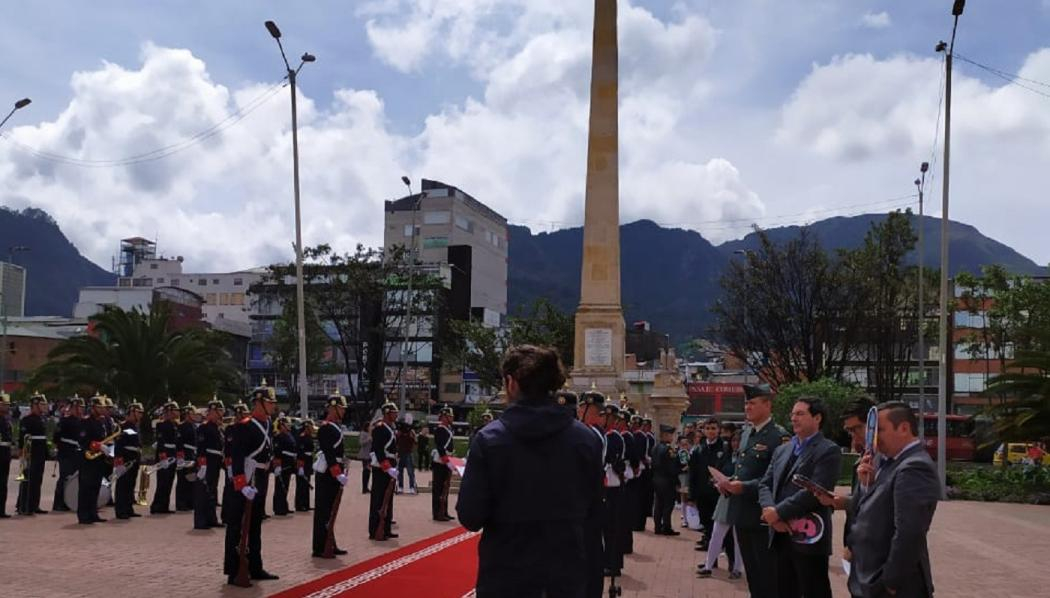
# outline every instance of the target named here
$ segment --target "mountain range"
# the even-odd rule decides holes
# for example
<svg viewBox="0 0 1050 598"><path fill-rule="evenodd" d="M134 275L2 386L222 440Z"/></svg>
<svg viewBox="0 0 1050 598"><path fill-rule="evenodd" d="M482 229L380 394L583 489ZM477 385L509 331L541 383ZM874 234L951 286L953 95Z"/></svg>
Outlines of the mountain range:
<svg viewBox="0 0 1050 598"><path fill-rule="evenodd" d="M653 329L671 334L678 341L705 334L712 321L709 307L719 294L719 279L735 252L757 248L759 239L756 233L715 246L695 231L662 227L647 219L621 226L622 301L627 321L649 320ZM0 238L6 239L8 256L28 270L26 315L70 315L82 286L115 284L116 276L83 257L48 214L33 207L18 211L0 207ZM527 227L511 225L509 229L509 312L515 315L543 296L565 311L573 311L578 305L582 254L582 227L533 234ZM1002 264L1015 273L1046 274L1047 270L1006 245L981 234L975 227L952 221L950 229L951 273L966 272L978 273L982 265ZM871 224L886 219L885 213L845 217L834 217L814 223L808 227L828 251L860 246ZM925 263L934 268L939 261L940 219L925 217L922 222L925 238ZM774 241L784 241L797 235L801 227L791 226L765 230ZM16 246L28 247L28 251L10 252Z"/></svg>

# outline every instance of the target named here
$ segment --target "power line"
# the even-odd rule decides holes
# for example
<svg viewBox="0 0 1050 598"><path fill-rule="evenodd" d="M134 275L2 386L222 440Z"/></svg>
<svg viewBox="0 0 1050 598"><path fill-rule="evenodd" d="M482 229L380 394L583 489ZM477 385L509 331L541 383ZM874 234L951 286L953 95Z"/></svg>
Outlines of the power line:
<svg viewBox="0 0 1050 598"><path fill-rule="evenodd" d="M286 83L282 81L273 85L224 119L193 135L177 142L146 152L118 159L87 159L50 152L16 141L10 133L0 133L0 137L6 140L19 150L40 159L65 165L90 168L119 167L159 160L193 147L238 124L283 89Z"/></svg>
<svg viewBox="0 0 1050 598"><path fill-rule="evenodd" d="M1021 88L1046 98L1050 99L1050 92L1039 90L1029 85L1035 85L1044 87L1050 90L1050 83L1048 83L1024 77L1014 73L1010 73L978 62L954 52L953 57L986 71L993 75Z"/></svg>

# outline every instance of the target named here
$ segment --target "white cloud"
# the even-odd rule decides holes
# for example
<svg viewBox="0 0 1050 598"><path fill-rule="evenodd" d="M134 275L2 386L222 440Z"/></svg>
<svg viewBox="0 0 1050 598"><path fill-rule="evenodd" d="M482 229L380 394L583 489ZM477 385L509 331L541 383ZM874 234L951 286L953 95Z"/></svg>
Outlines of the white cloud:
<svg viewBox="0 0 1050 598"><path fill-rule="evenodd" d="M885 11L877 13L868 12L862 16L862 23L865 27L873 29L881 29L889 27L892 23L890 15Z"/></svg>
<svg viewBox="0 0 1050 598"><path fill-rule="evenodd" d="M399 175L434 178L460 186L516 222L577 224L582 220L590 64L591 12L571 3L549 0L511 0L509 17L504 3L495 0L415 1L401 26L384 16L410 7L404 1L382 0L362 7L375 52L396 68L412 71L437 60L468 67L483 83L484 95L435 110L415 137L393 133L380 94L371 90L338 90L331 105L323 110L299 92L304 237L306 244L328 242L347 250L357 243L382 243L382 201L402 194ZM13 208L34 205L49 211L86 256L107 265L120 237L158 235L162 251L188 256L190 268L224 270L251 266L289 256L292 234L291 138L286 88L238 124L170 158L130 166L82 168L41 160L0 143L0 197ZM652 218L669 223L760 215L764 206L735 167L720 156L698 153L686 122L706 97L705 66L715 48L717 33L705 19L684 14L672 22L661 21L647 11L623 1L620 16L623 57L621 65L621 208L624 219ZM232 88L213 80L204 62L186 50L144 46L139 68L110 64L72 75L73 98L56 120L10 130L17 142L56 154L94 160L132 155L172 143L218 122L269 87L255 82Z"/></svg>

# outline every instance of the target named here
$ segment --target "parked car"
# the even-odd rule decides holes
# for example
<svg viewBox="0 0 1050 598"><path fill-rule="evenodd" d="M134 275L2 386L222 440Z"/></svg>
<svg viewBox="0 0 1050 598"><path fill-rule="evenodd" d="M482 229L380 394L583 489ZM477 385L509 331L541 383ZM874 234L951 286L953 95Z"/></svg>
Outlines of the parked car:
<svg viewBox="0 0 1050 598"><path fill-rule="evenodd" d="M1007 463L1012 465L1030 462L1037 462L1042 465L1046 466L1050 466L1050 455L1040 443L1032 442L1022 442L1020 443L1010 443L1006 444ZM1004 446L1000 445L994 456L993 461L994 465L1002 465L1004 450Z"/></svg>

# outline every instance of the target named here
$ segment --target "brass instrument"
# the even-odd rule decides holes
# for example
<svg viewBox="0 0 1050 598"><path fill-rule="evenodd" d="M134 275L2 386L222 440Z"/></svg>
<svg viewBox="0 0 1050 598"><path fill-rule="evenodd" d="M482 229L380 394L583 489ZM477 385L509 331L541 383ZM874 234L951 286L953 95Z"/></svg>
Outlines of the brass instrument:
<svg viewBox="0 0 1050 598"><path fill-rule="evenodd" d="M136 504L140 506L145 506L149 504L147 499L150 485L151 474L154 472L149 467L139 466L139 472L138 487L136 500Z"/></svg>
<svg viewBox="0 0 1050 598"><path fill-rule="evenodd" d="M24 438L23 445L20 457L20 472L15 481L20 482L28 480L28 473L30 468L31 448L31 439L27 434Z"/></svg>
<svg viewBox="0 0 1050 598"><path fill-rule="evenodd" d="M125 430L120 429L101 440L99 444L104 445L112 443L118 436L125 433ZM84 457L89 460L93 460L105 454L104 450L94 451L88 450L84 452Z"/></svg>

